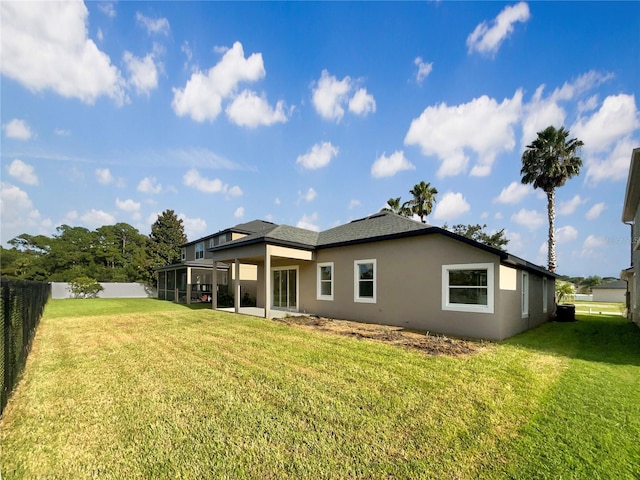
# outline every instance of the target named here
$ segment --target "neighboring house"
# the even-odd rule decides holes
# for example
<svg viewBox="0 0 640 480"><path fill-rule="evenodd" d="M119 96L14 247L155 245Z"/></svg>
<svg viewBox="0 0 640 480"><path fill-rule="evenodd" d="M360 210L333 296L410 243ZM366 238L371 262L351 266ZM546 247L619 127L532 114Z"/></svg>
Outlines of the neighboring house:
<svg viewBox="0 0 640 480"><path fill-rule="evenodd" d="M627 296L626 301L628 316L640 326L640 148L635 148L632 153L623 207L622 220L625 223L630 225L630 262L631 266L621 272L621 278L627 281Z"/></svg>
<svg viewBox="0 0 640 480"><path fill-rule="evenodd" d="M593 302L618 302L622 303L626 301L627 281L623 280L617 280L612 282L591 287L592 289Z"/></svg>
<svg viewBox="0 0 640 480"><path fill-rule="evenodd" d="M211 301L214 281L213 266L213 261L208 249L253 234L275 227L274 223L257 220L238 225L185 244L181 246L181 262L156 269L158 273L158 299L190 303L194 301ZM241 282L242 294L246 293L255 298L257 274L255 266L249 265L243 265L239 272L239 278ZM218 263L216 267L215 282L219 289L226 289L231 282L235 280L235 271L230 264ZM230 280L229 275L230 269L232 274Z"/></svg>
<svg viewBox="0 0 640 480"><path fill-rule="evenodd" d="M390 325L467 337L502 339L546 322L554 313L555 274L517 257L434 226L427 225L390 213L378 213L322 232L316 232L290 226L262 223L263 229L228 241L207 246L203 259L230 267L240 281L234 282L235 311L240 313L241 268L247 264L256 271L256 304L269 319L274 310L308 313L327 317ZM213 280L220 283L220 274ZM215 295L212 307L217 308ZM239 226L224 232L234 232Z"/></svg>

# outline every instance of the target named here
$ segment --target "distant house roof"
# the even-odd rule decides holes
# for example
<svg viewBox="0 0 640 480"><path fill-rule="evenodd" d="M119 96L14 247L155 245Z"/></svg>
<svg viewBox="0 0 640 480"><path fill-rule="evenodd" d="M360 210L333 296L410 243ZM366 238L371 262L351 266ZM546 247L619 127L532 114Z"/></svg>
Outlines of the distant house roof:
<svg viewBox="0 0 640 480"><path fill-rule="evenodd" d="M594 289L622 289L626 290L627 286L627 282L624 280L617 280L605 284L597 285L592 287L592 291Z"/></svg>
<svg viewBox="0 0 640 480"><path fill-rule="evenodd" d="M247 245L262 243L291 247L307 250L315 250L321 248L328 248L423 235L439 234L499 256L503 263L520 267L526 270L533 271L553 277L558 277L544 268L500 250L440 228L415 221L409 218L388 212L381 212L320 232L284 225L277 225L271 224L273 228L266 228L262 231L253 233L242 238L209 248L210 253Z"/></svg>
<svg viewBox="0 0 640 480"><path fill-rule="evenodd" d="M226 233L240 233L248 235L268 231L278 226L274 223L256 219L252 221L240 224L217 232L186 243L180 246L184 247L210 239Z"/></svg>

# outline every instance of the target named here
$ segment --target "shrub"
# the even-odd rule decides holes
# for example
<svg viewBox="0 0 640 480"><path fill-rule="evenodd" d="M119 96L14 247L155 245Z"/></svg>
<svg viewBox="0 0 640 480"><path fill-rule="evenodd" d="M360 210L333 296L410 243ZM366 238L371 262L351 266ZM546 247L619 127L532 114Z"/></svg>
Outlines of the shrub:
<svg viewBox="0 0 640 480"><path fill-rule="evenodd" d="M100 291L105 289L94 279L87 277L78 277L70 282L69 285L71 292L75 298L95 298Z"/></svg>

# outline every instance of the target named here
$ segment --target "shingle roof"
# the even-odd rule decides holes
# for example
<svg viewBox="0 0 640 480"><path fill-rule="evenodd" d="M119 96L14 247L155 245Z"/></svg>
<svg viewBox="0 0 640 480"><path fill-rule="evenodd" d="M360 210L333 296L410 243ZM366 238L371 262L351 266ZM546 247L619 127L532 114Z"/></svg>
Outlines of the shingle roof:
<svg viewBox="0 0 640 480"><path fill-rule="evenodd" d="M400 235L410 232L415 232L429 229L431 227L402 216L387 212L381 212L319 233L318 247L325 247L342 244Z"/></svg>
<svg viewBox="0 0 640 480"><path fill-rule="evenodd" d="M616 280L614 281L603 284L594 286L593 285L592 289L626 289L627 287L627 282L624 280Z"/></svg>
<svg viewBox="0 0 640 480"><path fill-rule="evenodd" d="M534 271L551 276L558 276L543 268L520 258L438 227L427 225L399 215L388 212L381 212L320 232L284 225L277 225L271 224L274 228L266 228L261 232L251 234L244 237L209 249L209 251L219 251L239 246L265 242L278 245L311 250L318 248L328 248L352 244L363 243L417 235L440 234L489 252L499 256L501 261L530 271Z"/></svg>
<svg viewBox="0 0 640 480"><path fill-rule="evenodd" d="M227 232L234 232L248 234L246 235L264 232L271 230L278 226L274 223L256 219L252 221L236 225L236 226L224 229L217 232L180 245L183 247L198 243L217 236Z"/></svg>

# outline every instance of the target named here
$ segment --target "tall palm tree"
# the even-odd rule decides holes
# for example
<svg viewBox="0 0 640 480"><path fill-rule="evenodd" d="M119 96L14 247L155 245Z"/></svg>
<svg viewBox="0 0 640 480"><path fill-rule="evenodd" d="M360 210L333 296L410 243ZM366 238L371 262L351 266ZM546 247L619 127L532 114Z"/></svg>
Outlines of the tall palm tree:
<svg viewBox="0 0 640 480"><path fill-rule="evenodd" d="M415 185L409 192L414 197L407 202L408 205L412 214L418 215L423 223L426 223L425 217L429 215L433 209L433 205L436 201L436 195L439 193L435 187L431 187L429 183L422 181L420 183Z"/></svg>
<svg viewBox="0 0 640 480"><path fill-rule="evenodd" d="M411 211L406 202L401 204L401 196L396 198L391 198L387 200L386 206L381 209L381 211L394 213L403 216L411 216Z"/></svg>
<svg viewBox="0 0 640 480"><path fill-rule="evenodd" d="M540 188L546 193L548 202L547 206L549 223L548 254L548 269L554 273L556 269L555 234L555 191L557 187L563 186L568 179L579 174L582 163L581 158L577 155L579 150L584 144L581 140L574 138L568 139L570 132L563 127L557 129L553 126L549 126L545 130L538 132L537 137L527 148L522 156L521 180L523 184L533 184L534 188Z"/></svg>

